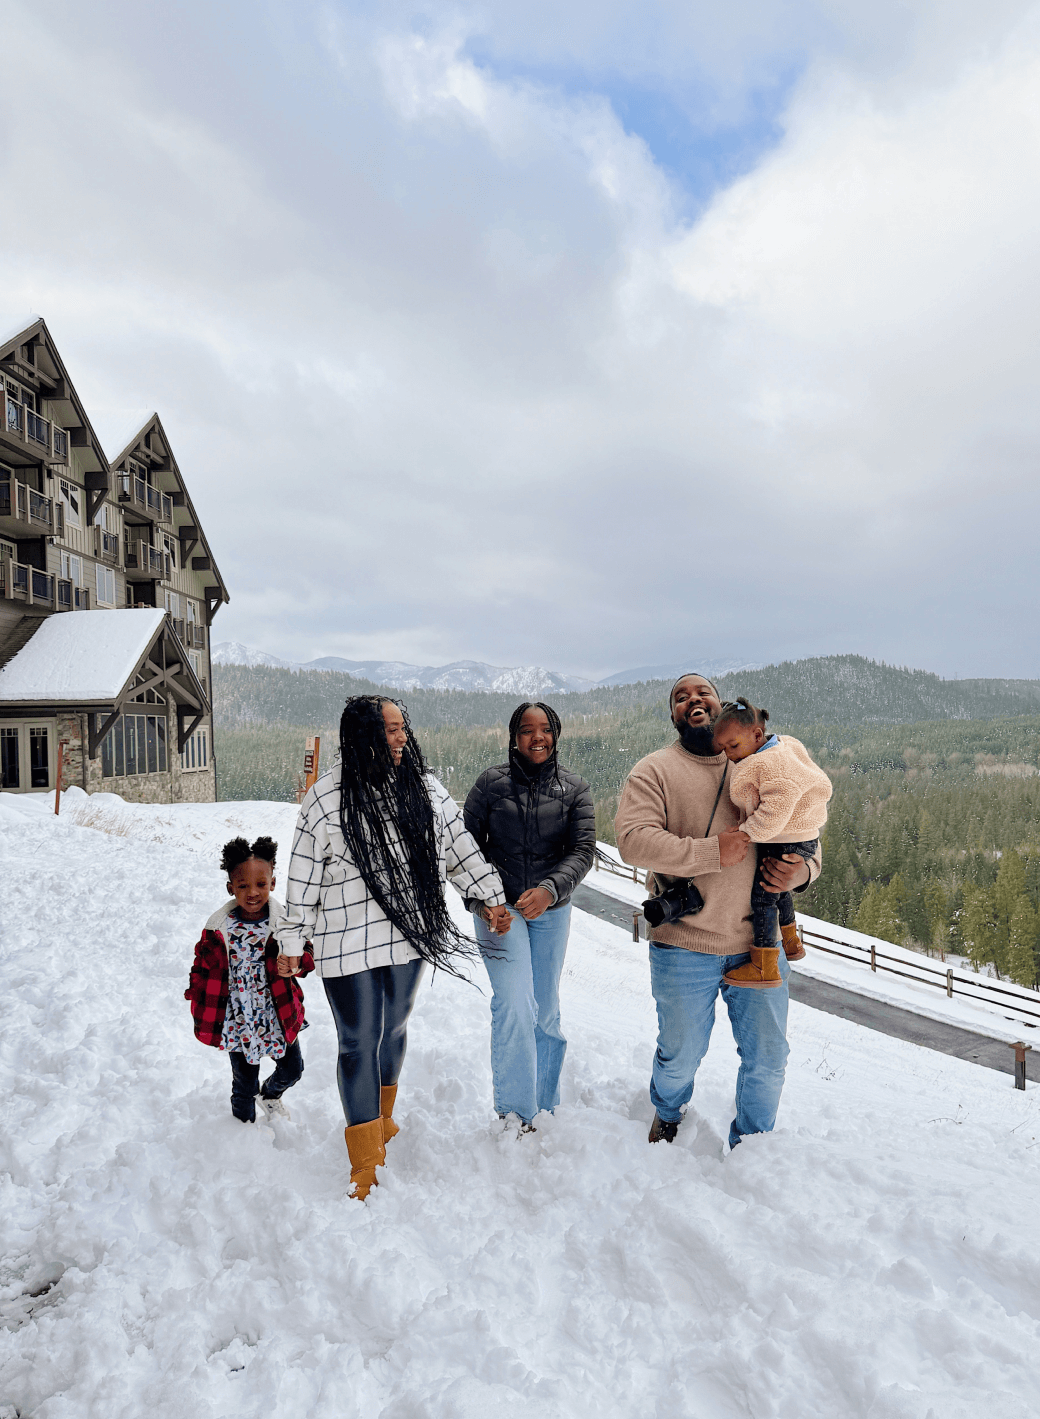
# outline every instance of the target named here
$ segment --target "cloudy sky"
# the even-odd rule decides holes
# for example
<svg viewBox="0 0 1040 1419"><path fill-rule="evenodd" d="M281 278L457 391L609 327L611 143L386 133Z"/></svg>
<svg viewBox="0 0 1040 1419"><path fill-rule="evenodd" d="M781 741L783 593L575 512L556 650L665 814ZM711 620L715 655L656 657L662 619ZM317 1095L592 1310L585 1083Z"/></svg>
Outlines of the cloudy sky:
<svg viewBox="0 0 1040 1419"><path fill-rule="evenodd" d="M104 442L138 412L159 408L232 596L214 632L282 655L533 664L596 676L651 662L732 656L762 660L851 651L956 675L1040 675L1036 621L1040 495L1040 7L1006 0L749 0L737 7L697 0L436 3L186 0L178 5L0 0L0 326L44 314Z"/></svg>

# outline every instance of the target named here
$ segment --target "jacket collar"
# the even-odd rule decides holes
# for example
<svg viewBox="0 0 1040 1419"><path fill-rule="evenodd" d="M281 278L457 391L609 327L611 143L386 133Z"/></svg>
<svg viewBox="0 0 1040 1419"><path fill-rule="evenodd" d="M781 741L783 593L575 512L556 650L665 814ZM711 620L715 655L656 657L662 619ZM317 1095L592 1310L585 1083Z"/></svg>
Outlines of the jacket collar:
<svg viewBox="0 0 1040 1419"><path fill-rule="evenodd" d="M235 899L231 898L222 905L206 922L205 929L211 931L223 931L227 920L237 905ZM269 909L268 926L271 933L275 932L285 917L285 907L272 895L268 902Z"/></svg>

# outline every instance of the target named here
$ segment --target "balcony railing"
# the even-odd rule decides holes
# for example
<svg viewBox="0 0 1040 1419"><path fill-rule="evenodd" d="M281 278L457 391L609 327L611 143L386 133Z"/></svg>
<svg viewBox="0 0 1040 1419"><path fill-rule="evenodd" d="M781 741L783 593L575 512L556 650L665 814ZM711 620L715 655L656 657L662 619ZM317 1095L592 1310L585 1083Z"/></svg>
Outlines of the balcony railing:
<svg viewBox="0 0 1040 1419"><path fill-rule="evenodd" d="M173 515L173 504L171 498L128 471L120 470L117 474L119 500L132 503L144 510L155 514L161 521L172 525Z"/></svg>
<svg viewBox="0 0 1040 1419"><path fill-rule="evenodd" d="M4 424L7 434L15 436L23 443L32 444L37 451L42 449L52 461L67 462L69 441L67 431L54 425L51 421L25 406L7 393L4 397Z"/></svg>
<svg viewBox="0 0 1040 1419"><path fill-rule="evenodd" d="M28 565L19 563L9 558L0 558L0 595L8 599L19 600L31 605L37 604L57 609L55 599L57 578Z"/></svg>
<svg viewBox="0 0 1040 1419"><path fill-rule="evenodd" d="M74 607L78 610L90 610L90 593L88 588L82 587L74 587Z"/></svg>
<svg viewBox="0 0 1040 1419"><path fill-rule="evenodd" d="M201 625L195 624L193 628L193 640L194 648L199 649L204 649L206 644L205 629Z"/></svg>
<svg viewBox="0 0 1040 1419"><path fill-rule="evenodd" d="M99 527L95 527L94 531L95 551L95 556L109 564L115 566L119 566L119 553L120 539L116 536Z"/></svg>
<svg viewBox="0 0 1040 1419"><path fill-rule="evenodd" d="M125 544L124 556L126 569L149 578L169 579L171 572L170 559L168 555L140 539Z"/></svg>
<svg viewBox="0 0 1040 1419"><path fill-rule="evenodd" d="M73 586L71 581L63 579L59 579L57 583L57 605L58 609L67 611L72 609L72 600Z"/></svg>
<svg viewBox="0 0 1040 1419"><path fill-rule="evenodd" d="M54 501L36 491L17 479L6 476L0 478L0 516L13 517L32 526L60 533L64 527L56 527Z"/></svg>

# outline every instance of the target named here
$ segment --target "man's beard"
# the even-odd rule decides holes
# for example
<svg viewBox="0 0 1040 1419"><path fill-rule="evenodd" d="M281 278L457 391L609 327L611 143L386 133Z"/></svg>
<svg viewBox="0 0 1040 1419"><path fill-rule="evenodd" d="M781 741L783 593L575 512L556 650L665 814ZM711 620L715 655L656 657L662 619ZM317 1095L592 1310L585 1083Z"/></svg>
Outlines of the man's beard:
<svg viewBox="0 0 1040 1419"><path fill-rule="evenodd" d="M709 725L703 724L692 726L685 722L680 732L680 737L683 747L693 754L702 757L714 756L716 752L713 742L713 730Z"/></svg>

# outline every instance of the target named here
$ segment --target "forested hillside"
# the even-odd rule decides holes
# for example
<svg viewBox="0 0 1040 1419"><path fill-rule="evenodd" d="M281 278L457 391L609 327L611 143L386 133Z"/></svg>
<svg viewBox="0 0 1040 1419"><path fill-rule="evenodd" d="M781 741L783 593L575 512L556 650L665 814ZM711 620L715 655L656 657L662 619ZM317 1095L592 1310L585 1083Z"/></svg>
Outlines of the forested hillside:
<svg viewBox="0 0 1040 1419"><path fill-rule="evenodd" d="M815 723L840 724L895 723L944 719L979 719L1040 712L1040 680L944 680L928 672L892 667L854 655L808 659L720 677L718 686L725 699L742 694L769 708L774 724ZM335 672L213 665L213 683L217 727L268 724L324 725L336 723L347 696L380 690L370 682ZM482 692L415 690L406 693L382 690L404 700L416 727L493 725L507 722L518 697ZM558 697L559 712L569 717L605 715L665 706L669 682L650 681L632 685L598 687L592 691Z"/></svg>

